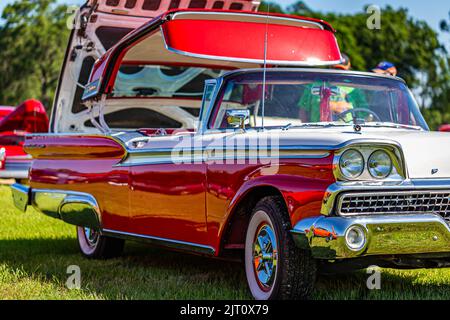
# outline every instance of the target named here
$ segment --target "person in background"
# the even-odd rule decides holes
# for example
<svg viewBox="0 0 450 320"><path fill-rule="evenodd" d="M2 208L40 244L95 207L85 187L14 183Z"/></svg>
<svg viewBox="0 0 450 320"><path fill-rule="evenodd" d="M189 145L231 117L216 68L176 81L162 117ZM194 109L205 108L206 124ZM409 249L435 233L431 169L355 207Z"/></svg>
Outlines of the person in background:
<svg viewBox="0 0 450 320"><path fill-rule="evenodd" d="M382 61L373 69L371 70L374 72L380 74L390 75L395 77L396 75L397 77L397 69L393 63L386 61Z"/></svg>
<svg viewBox="0 0 450 320"><path fill-rule="evenodd" d="M367 103L364 96L361 91L351 87L339 86L339 94L335 95L330 98L329 107L333 115L338 115L348 110L355 108L363 108L367 106ZM304 123L313 122L313 123L321 121L320 116L320 106L321 96L312 94L311 88L325 86L330 88L331 84L318 81L315 83L308 86L302 96L298 104L299 110L299 118ZM332 66L332 68L346 71L351 69L351 63L349 58L345 53L341 53L342 59L340 64ZM340 121L351 122L353 118L352 114L348 113L343 119L334 119Z"/></svg>

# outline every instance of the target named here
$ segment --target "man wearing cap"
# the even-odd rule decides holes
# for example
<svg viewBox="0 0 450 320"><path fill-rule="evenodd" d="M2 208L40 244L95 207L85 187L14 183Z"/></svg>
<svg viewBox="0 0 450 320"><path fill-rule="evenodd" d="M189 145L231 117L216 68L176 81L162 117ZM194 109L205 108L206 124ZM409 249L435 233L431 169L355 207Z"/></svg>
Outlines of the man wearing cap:
<svg viewBox="0 0 450 320"><path fill-rule="evenodd" d="M386 61L382 61L373 69L371 70L374 72L380 74L390 75L395 77L397 74L397 69L393 63Z"/></svg>

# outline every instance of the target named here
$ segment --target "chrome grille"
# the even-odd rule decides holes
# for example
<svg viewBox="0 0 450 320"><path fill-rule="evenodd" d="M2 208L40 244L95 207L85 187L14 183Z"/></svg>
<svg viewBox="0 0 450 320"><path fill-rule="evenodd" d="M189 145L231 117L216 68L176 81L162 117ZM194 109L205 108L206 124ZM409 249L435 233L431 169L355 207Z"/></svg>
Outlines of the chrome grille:
<svg viewBox="0 0 450 320"><path fill-rule="evenodd" d="M339 199L337 209L339 214L344 216L353 215L386 214L412 214L433 213L441 215L445 219L450 219L450 190L434 190L432 191L410 191L388 192L352 193L343 194Z"/></svg>

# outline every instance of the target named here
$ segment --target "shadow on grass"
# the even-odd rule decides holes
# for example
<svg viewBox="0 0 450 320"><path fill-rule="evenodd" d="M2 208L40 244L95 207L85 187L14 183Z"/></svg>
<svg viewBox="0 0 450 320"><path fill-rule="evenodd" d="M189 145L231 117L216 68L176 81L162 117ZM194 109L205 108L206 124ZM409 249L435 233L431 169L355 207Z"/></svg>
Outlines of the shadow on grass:
<svg viewBox="0 0 450 320"><path fill-rule="evenodd" d="M127 242L124 255L119 258L108 260L90 260L82 257L78 250L75 238L60 238L58 239L26 239L0 240L0 264L5 264L11 269L24 271L28 276L53 282L63 286L68 278L67 267L71 265L79 265L82 273L82 289L106 299L246 299L250 298L247 291L244 269L241 263L224 261L180 253L131 242Z"/></svg>
<svg viewBox="0 0 450 320"><path fill-rule="evenodd" d="M82 290L105 299L249 299L244 270L242 263L224 261L180 253L127 241L124 257L104 261L84 259L80 254L74 238L58 238L56 239L30 239L0 240L0 264L6 264L9 268L24 271L28 276L58 284L63 287L67 279L67 267L71 265L79 265L82 272ZM450 281L440 281L440 270L449 277L450 269L438 269L430 271L430 278L423 272L382 269L381 280L381 290L367 290L366 282L369 275L364 271L353 273L320 276L312 299L450 299Z"/></svg>

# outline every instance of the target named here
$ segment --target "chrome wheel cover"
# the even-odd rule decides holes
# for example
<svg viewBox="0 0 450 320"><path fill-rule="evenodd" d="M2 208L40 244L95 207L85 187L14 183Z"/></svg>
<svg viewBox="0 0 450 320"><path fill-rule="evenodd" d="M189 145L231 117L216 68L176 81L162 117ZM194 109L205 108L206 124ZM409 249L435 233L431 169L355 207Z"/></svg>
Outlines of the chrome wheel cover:
<svg viewBox="0 0 450 320"><path fill-rule="evenodd" d="M253 263L255 275L258 284L263 291L269 291L274 283L277 269L278 249L276 237L275 233L270 225L263 223L258 229L256 233L253 245Z"/></svg>
<svg viewBox="0 0 450 320"><path fill-rule="evenodd" d="M84 234L84 236L88 245L91 247L95 247L97 245L99 238L99 232L96 231L90 228L83 228Z"/></svg>

